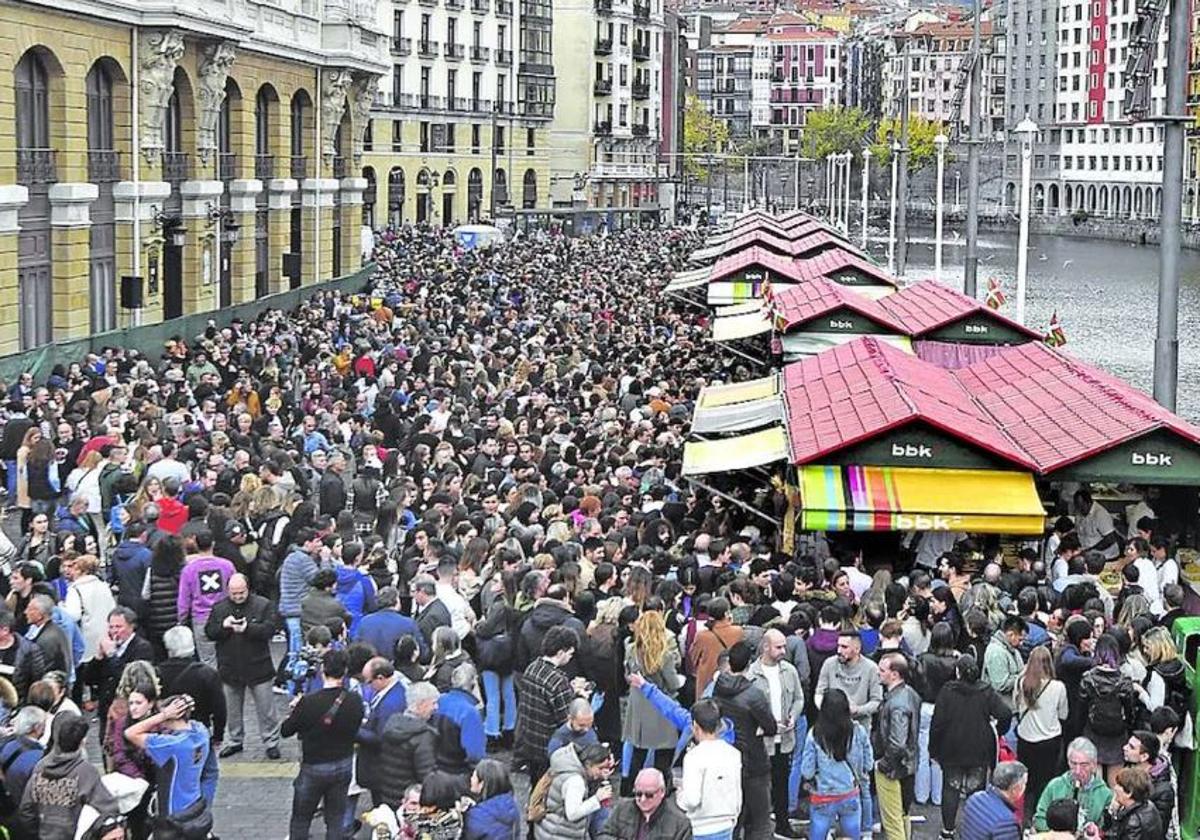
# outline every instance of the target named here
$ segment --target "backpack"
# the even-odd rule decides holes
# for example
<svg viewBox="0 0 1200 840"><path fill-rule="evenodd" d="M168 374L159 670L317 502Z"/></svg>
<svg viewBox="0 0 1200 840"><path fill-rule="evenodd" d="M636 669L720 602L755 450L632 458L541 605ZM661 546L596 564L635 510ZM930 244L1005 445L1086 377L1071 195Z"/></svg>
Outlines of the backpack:
<svg viewBox="0 0 1200 840"><path fill-rule="evenodd" d="M16 813L18 808L18 803L13 800L7 787L6 777L13 764L32 747L18 742L17 748L0 764L0 817L9 817Z"/></svg>
<svg viewBox="0 0 1200 840"><path fill-rule="evenodd" d="M527 823L537 823L542 821L546 815L548 793L554 778L555 774L548 770L544 773L530 793L526 815Z"/></svg>
<svg viewBox="0 0 1200 840"><path fill-rule="evenodd" d="M1124 735L1127 729L1122 681L1118 680L1095 683L1094 696L1089 707L1087 722L1092 731L1100 736L1115 737Z"/></svg>

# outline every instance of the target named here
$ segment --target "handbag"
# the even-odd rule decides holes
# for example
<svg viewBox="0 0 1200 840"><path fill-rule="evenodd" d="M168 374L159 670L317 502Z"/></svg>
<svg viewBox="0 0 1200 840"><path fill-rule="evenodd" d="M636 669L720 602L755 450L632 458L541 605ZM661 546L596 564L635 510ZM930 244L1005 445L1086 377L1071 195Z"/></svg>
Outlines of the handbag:
<svg viewBox="0 0 1200 840"><path fill-rule="evenodd" d="M160 815L155 833L156 838L161 830L166 838L177 838L181 840L206 840L213 828L213 817L204 798L200 797L194 803L177 814L169 815Z"/></svg>

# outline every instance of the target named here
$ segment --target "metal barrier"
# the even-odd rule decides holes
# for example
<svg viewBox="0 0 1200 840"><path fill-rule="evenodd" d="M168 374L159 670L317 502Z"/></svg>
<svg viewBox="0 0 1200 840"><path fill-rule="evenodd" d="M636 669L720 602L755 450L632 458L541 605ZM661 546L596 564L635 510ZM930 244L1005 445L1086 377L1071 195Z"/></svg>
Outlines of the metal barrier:
<svg viewBox="0 0 1200 840"><path fill-rule="evenodd" d="M218 327L225 327L236 318L249 322L266 309L292 310L303 300L322 290L359 291L365 289L375 269L374 263L369 263L356 272L330 281L288 290L217 310L191 314L158 323L119 329L78 339L56 342L16 354L0 357L0 382L13 382L22 372L30 372L38 383L44 382L56 364L68 365L73 362L82 362L88 353L99 353L106 347L122 347L136 350L156 362L166 340L180 335L189 340L203 333L210 319L215 321Z"/></svg>

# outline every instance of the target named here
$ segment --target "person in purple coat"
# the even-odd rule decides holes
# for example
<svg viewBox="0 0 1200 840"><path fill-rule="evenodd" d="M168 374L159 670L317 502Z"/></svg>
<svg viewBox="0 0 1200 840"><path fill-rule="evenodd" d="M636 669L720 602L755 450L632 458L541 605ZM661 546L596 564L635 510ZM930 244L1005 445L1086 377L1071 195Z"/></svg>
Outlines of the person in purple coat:
<svg viewBox="0 0 1200 840"><path fill-rule="evenodd" d="M189 555L181 572L177 600L178 624L192 628L201 662L211 667L216 668L216 652L215 643L208 639L203 629L214 605L225 598L229 579L237 572L231 561L212 555L213 539L212 531L205 526L196 529L192 536L196 549L195 553Z"/></svg>

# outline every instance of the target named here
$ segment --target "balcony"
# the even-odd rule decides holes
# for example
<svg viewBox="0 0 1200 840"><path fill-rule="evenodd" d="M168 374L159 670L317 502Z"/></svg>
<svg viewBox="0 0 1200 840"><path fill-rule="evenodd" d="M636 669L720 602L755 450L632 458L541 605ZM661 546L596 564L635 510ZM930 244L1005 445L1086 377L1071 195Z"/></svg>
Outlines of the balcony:
<svg viewBox="0 0 1200 840"><path fill-rule="evenodd" d="M634 59L641 60L649 60L650 56L650 47L648 43L634 41L632 48L632 52Z"/></svg>
<svg viewBox="0 0 1200 840"><path fill-rule="evenodd" d="M635 137L645 137L649 135L649 126L645 124L634 124L632 127L632 132Z"/></svg>
<svg viewBox="0 0 1200 840"><path fill-rule="evenodd" d="M641 2L634 0L633 7L633 11L634 19L638 21L648 22L650 18L650 4Z"/></svg>
<svg viewBox="0 0 1200 840"><path fill-rule="evenodd" d="M464 0L445 0L446 6L447 9L453 11L460 11L464 9L465 5Z"/></svg>
<svg viewBox="0 0 1200 840"><path fill-rule="evenodd" d="M594 51L596 55L611 55L613 47L613 43L611 38L603 39L597 39L595 40Z"/></svg>
<svg viewBox="0 0 1200 840"><path fill-rule="evenodd" d="M594 94L598 96L606 96L611 95L612 87L612 79L596 79L594 83Z"/></svg>
<svg viewBox="0 0 1200 840"><path fill-rule="evenodd" d="M613 13L613 4L612 0L595 0L595 8L596 12L603 15L607 15Z"/></svg>
<svg viewBox="0 0 1200 840"><path fill-rule="evenodd" d="M548 22L552 20L551 6L547 3L535 2L531 0L522 0L521 5L521 15L523 19L534 19Z"/></svg>
<svg viewBox="0 0 1200 840"><path fill-rule="evenodd" d="M532 101L523 103L521 111L522 116L541 118L553 118L553 113L554 103L541 101Z"/></svg>
<svg viewBox="0 0 1200 840"><path fill-rule="evenodd" d="M88 166L89 180L94 183L114 183L121 180L119 151L113 150L98 150L88 149Z"/></svg>
<svg viewBox="0 0 1200 840"><path fill-rule="evenodd" d="M496 54L496 64L503 66L511 66L513 58L513 54L511 50L501 49L497 49Z"/></svg>
<svg viewBox="0 0 1200 840"><path fill-rule="evenodd" d="M444 46L444 54L447 59L458 61L463 59L465 55L465 46L461 44L447 43Z"/></svg>
<svg viewBox="0 0 1200 840"><path fill-rule="evenodd" d="M238 177L238 166L237 155L231 153L226 152L218 154L218 178L222 181L231 181Z"/></svg>
<svg viewBox="0 0 1200 840"><path fill-rule="evenodd" d="M291 155L289 160L290 164L289 170L291 179L302 180L307 177L308 167L308 161L306 156Z"/></svg>
<svg viewBox="0 0 1200 840"><path fill-rule="evenodd" d="M597 121L594 126L594 133L598 136L610 136L612 133L612 125L610 121Z"/></svg>
<svg viewBox="0 0 1200 840"><path fill-rule="evenodd" d="M491 51L489 47L475 46L471 46L470 61L477 63L485 63L489 60Z"/></svg>
<svg viewBox="0 0 1200 840"><path fill-rule="evenodd" d="M392 103L393 107L397 109L410 109L416 107L416 96L412 94L397 92L393 94Z"/></svg>
<svg viewBox="0 0 1200 840"><path fill-rule="evenodd" d="M650 87L648 82L634 82L632 86L632 97L636 100L645 100L649 98L650 94Z"/></svg>
<svg viewBox="0 0 1200 840"><path fill-rule="evenodd" d="M500 100L495 103L494 112L498 115L511 115L515 113L513 103Z"/></svg>
<svg viewBox="0 0 1200 840"><path fill-rule="evenodd" d="M502 16L511 17L514 9L512 0L497 0L496 5L498 15Z"/></svg>
<svg viewBox="0 0 1200 840"><path fill-rule="evenodd" d="M421 95L417 97L417 106L420 110L427 111L440 111L444 109L445 103L442 97L429 95Z"/></svg>
<svg viewBox="0 0 1200 840"><path fill-rule="evenodd" d="M348 171L347 159L342 156L334 156L332 163L332 172L334 177L339 179L347 177Z"/></svg>
<svg viewBox="0 0 1200 840"><path fill-rule="evenodd" d="M49 184L57 181L56 166L56 154L54 150L41 148L17 148L17 182L22 185Z"/></svg>
<svg viewBox="0 0 1200 840"><path fill-rule="evenodd" d="M190 157L185 153L163 151L162 156L163 177L166 182L176 184L189 179L191 170L190 163Z"/></svg>
<svg viewBox="0 0 1200 840"><path fill-rule="evenodd" d="M470 101L467 97L452 97L448 96L446 100L447 104L447 109L450 111L461 111L465 112L469 109Z"/></svg>
<svg viewBox="0 0 1200 840"><path fill-rule="evenodd" d="M437 0L418 0L420 5L426 7L437 7Z"/></svg>
<svg viewBox="0 0 1200 840"><path fill-rule="evenodd" d="M418 52L421 57L430 58L435 58L438 54L438 49L439 45L437 41L427 40L420 40L418 43Z"/></svg>
<svg viewBox="0 0 1200 840"><path fill-rule="evenodd" d="M393 37L391 44L391 54L399 56L409 56L412 51L412 39L407 37Z"/></svg>
<svg viewBox="0 0 1200 840"><path fill-rule="evenodd" d="M492 101L488 99L474 98L470 100L470 105L469 110L476 113L489 114L492 112Z"/></svg>
<svg viewBox="0 0 1200 840"><path fill-rule="evenodd" d="M490 0L471 0L471 11L475 14L487 14L490 10L491 7Z"/></svg>
<svg viewBox="0 0 1200 840"><path fill-rule="evenodd" d="M268 154L257 154L255 157L255 178L261 180L269 180L275 178L275 156Z"/></svg>

